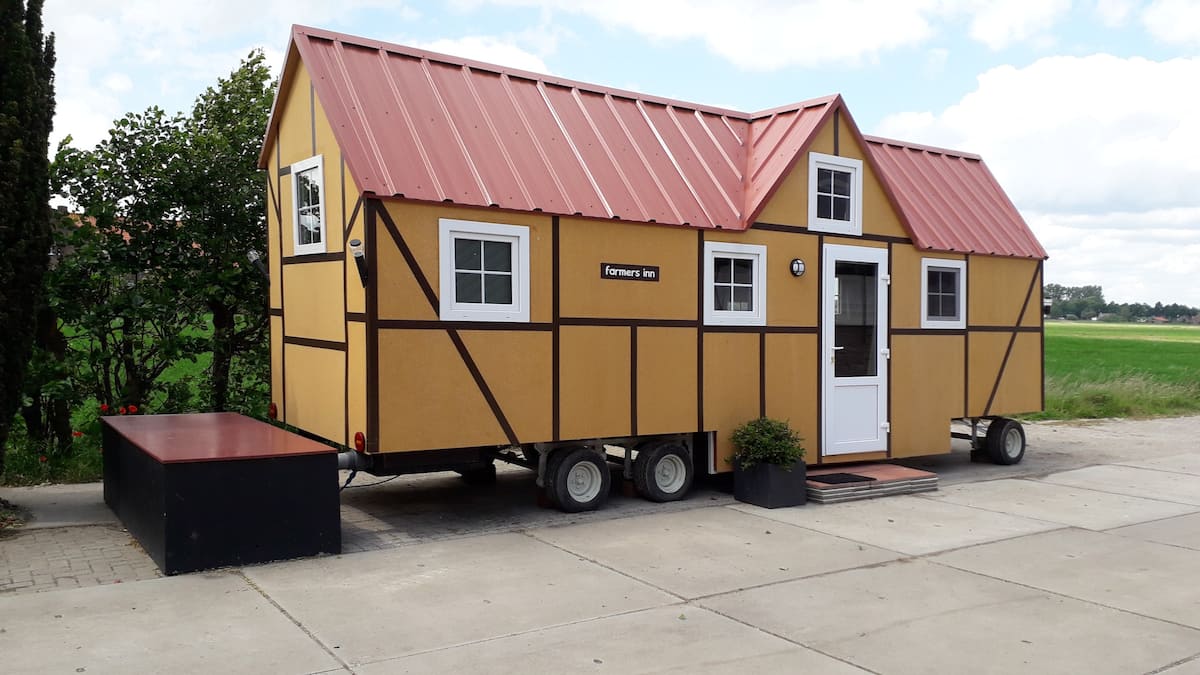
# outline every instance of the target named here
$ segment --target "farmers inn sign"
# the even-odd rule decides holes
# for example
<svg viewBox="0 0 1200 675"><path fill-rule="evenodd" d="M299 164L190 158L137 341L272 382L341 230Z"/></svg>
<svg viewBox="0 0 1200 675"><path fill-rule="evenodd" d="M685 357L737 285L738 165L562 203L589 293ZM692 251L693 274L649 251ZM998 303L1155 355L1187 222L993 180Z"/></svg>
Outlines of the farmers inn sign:
<svg viewBox="0 0 1200 675"><path fill-rule="evenodd" d="M600 267L601 279L651 281L655 282L659 281L659 266L651 266L611 263L601 263Z"/></svg>

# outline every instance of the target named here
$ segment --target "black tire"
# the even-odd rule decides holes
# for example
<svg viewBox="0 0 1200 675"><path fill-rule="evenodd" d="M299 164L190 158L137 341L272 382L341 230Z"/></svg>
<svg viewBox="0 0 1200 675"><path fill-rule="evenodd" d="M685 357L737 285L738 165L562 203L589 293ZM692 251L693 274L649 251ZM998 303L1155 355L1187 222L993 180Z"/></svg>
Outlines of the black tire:
<svg viewBox="0 0 1200 675"><path fill-rule="evenodd" d="M586 448L563 449L552 454L547 474L548 491L559 510L570 513L588 511L597 509L607 501L611 488L611 471L605 457Z"/></svg>
<svg viewBox="0 0 1200 675"><path fill-rule="evenodd" d="M661 443L639 451L633 465L633 474L635 486L639 494L650 501L663 502L680 500L686 496L693 482L694 470L691 456L683 447L676 443Z"/></svg>
<svg viewBox="0 0 1200 675"><path fill-rule="evenodd" d="M457 470L463 481L469 485L488 485L496 483L496 468L494 464L491 463L469 468Z"/></svg>
<svg viewBox="0 0 1200 675"><path fill-rule="evenodd" d="M991 422L987 430L986 439L986 449L989 459L994 463L1000 465L1015 465L1022 461L1026 446L1026 438L1021 424L1017 421L1005 418L1000 418Z"/></svg>

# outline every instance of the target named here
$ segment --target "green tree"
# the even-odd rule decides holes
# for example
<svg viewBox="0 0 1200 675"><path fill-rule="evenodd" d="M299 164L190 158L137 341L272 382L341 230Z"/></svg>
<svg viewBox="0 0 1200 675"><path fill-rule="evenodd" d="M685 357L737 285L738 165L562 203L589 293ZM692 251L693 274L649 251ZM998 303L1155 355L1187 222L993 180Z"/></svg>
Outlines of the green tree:
<svg viewBox="0 0 1200 675"><path fill-rule="evenodd" d="M220 411L231 407L253 413L256 399L265 397L269 369L267 279L248 261L249 252L265 253L267 244L265 200L261 174L256 164L273 99L273 85L261 50L251 53L228 78L222 78L200 96L183 126L187 145L184 167L178 172L181 218L184 228L204 253L188 260L195 265L191 271L198 283L194 288L196 299L211 314L212 328L209 350L213 354L208 382L208 407Z"/></svg>
<svg viewBox="0 0 1200 675"><path fill-rule="evenodd" d="M5 337L0 346L0 473L3 469L4 455L11 424L22 400L22 384L34 334L34 327L50 245L48 141L54 110L53 67L55 62L54 37L43 35L42 0L0 0L0 252L0 325L4 325Z"/></svg>

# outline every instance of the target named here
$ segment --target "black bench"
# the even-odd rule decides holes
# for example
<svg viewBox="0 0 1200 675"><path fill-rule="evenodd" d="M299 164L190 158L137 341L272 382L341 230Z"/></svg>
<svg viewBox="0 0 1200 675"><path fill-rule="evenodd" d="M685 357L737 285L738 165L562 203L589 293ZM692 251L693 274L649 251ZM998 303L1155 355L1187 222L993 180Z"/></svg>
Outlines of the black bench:
<svg viewBox="0 0 1200 675"><path fill-rule="evenodd" d="M251 564L341 551L340 515L335 449L273 426L232 412L199 414L102 417L104 486L104 500L167 575L225 566Z"/></svg>

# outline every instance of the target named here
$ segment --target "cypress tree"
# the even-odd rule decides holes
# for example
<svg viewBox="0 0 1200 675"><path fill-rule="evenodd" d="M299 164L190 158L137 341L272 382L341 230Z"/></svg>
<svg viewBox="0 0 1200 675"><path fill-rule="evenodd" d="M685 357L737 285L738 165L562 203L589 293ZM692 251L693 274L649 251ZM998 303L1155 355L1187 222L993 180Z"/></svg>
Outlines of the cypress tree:
<svg viewBox="0 0 1200 675"><path fill-rule="evenodd" d="M53 34L44 37L42 19L43 0L0 0L0 328L0 442L0 474L3 470L4 454L14 415L20 406L23 376L29 358L35 325L35 315L42 293L42 283L49 259L50 239L49 174L48 145L54 109L53 70L55 59Z"/></svg>

